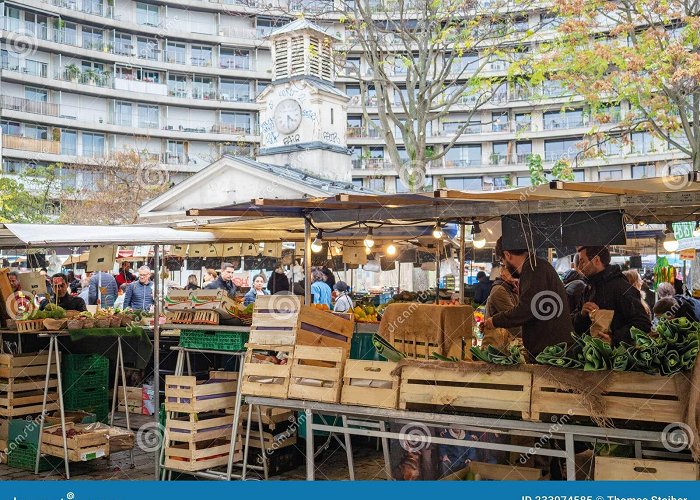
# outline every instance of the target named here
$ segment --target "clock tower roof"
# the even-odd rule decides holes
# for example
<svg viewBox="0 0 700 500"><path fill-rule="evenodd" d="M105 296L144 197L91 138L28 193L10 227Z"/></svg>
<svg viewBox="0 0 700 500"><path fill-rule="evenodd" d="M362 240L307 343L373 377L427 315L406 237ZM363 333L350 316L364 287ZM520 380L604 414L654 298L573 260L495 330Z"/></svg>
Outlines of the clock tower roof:
<svg viewBox="0 0 700 500"><path fill-rule="evenodd" d="M334 81L334 66L332 50L332 44L339 39L328 33L319 26L305 19L301 18L277 29L268 36L271 43L273 67L272 83L289 78L300 77L313 77L330 83Z"/></svg>

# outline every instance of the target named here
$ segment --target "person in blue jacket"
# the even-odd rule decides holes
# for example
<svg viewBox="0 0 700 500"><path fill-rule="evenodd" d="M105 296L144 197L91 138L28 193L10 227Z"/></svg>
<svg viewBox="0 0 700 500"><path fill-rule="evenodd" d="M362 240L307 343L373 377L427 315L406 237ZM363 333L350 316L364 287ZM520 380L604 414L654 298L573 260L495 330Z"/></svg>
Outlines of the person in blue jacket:
<svg viewBox="0 0 700 500"><path fill-rule="evenodd" d="M332 294L331 289L325 281L325 275L320 269L314 269L311 276L312 280L311 289L312 303L317 304L324 304L328 306L329 310L331 309Z"/></svg>
<svg viewBox="0 0 700 500"><path fill-rule="evenodd" d="M150 279L151 272L149 267L143 266L138 269L138 280L129 284L125 294L123 305L124 309L131 309L144 311L148 312L154 303L153 292L153 283Z"/></svg>
<svg viewBox="0 0 700 500"><path fill-rule="evenodd" d="M269 292L265 287L266 280L264 274L259 274L254 277L253 281L253 285L249 291L245 294L244 299L244 306L248 306L249 304L254 303L258 295L269 295Z"/></svg>
<svg viewBox="0 0 700 500"><path fill-rule="evenodd" d="M118 295L118 288L116 280L110 273L99 271L92 274L89 282L88 303L95 306L98 302L99 297L101 300L100 307L105 308L112 307ZM98 293L100 288L101 288L101 294Z"/></svg>

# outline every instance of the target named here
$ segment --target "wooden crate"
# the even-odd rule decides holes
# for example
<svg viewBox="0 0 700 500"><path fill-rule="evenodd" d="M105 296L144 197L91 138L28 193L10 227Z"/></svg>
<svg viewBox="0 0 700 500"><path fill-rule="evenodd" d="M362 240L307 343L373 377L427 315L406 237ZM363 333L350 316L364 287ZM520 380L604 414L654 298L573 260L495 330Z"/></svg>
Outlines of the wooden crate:
<svg viewBox="0 0 700 500"><path fill-rule="evenodd" d="M24 333L42 331L45 329L43 320L39 319L35 320L16 320L15 325L18 333Z"/></svg>
<svg viewBox="0 0 700 500"><path fill-rule="evenodd" d="M396 367L396 363L390 362L354 360L350 359L346 361L342 388L341 399L342 404L374 407L381 408L396 409L398 404L399 388L400 377L391 375L392 370Z"/></svg>
<svg viewBox="0 0 700 500"><path fill-rule="evenodd" d="M230 439L232 432L233 420L233 416L225 413L211 412L212 413L194 414L189 414L183 417L169 417L166 419L165 440L170 443L170 441L191 443L217 439Z"/></svg>
<svg viewBox="0 0 700 500"><path fill-rule="evenodd" d="M171 311L166 312L166 322L174 324L191 324L194 318L195 313L191 311Z"/></svg>
<svg viewBox="0 0 700 500"><path fill-rule="evenodd" d="M166 376L165 387L165 410L186 413L195 413L225 409L234 407L236 386L235 381L221 380L212 381L212 380L198 382L195 376Z"/></svg>
<svg viewBox="0 0 700 500"><path fill-rule="evenodd" d="M481 476L481 480L519 480L534 481L542 479L542 470L535 468L523 467L517 466L479 462L471 461L469 467L453 473L442 478L442 480L464 480L470 471Z"/></svg>
<svg viewBox="0 0 700 500"><path fill-rule="evenodd" d="M67 438L68 457L69 461L76 462L85 461L108 456L109 452L108 438L104 433L92 430L91 424L82 424L66 423L66 431L73 429L81 431L81 433ZM57 430L60 431L61 425L45 427L42 436L42 445L41 449L44 454L64 458L63 440L62 433L54 434Z"/></svg>
<svg viewBox="0 0 700 500"><path fill-rule="evenodd" d="M194 311L193 316L191 322L193 324L218 325L220 317L219 313L215 311L206 311Z"/></svg>
<svg viewBox="0 0 700 500"><path fill-rule="evenodd" d="M502 416L512 415L526 419L530 419L530 403L532 384L532 376L529 372L517 371L470 372L438 367L417 367L407 366L402 369L399 399L399 409L426 409L430 411L443 411L445 407L451 407L454 411Z"/></svg>
<svg viewBox="0 0 700 500"><path fill-rule="evenodd" d="M264 406L260 406L260 411L262 424L272 430L274 430L279 424L296 422L295 412L284 408L277 408ZM241 421L245 423L248 417L248 406L244 404L241 407ZM252 428L257 427L257 417L256 408L253 408L252 419ZM230 413L234 413L232 409Z"/></svg>
<svg viewBox="0 0 700 500"><path fill-rule="evenodd" d="M183 306L187 307L191 307L191 290L171 290L168 294L164 301L164 309L167 311L175 310L179 310Z"/></svg>
<svg viewBox="0 0 700 500"><path fill-rule="evenodd" d="M178 443L165 446L165 466L170 469L188 472L203 470L228 464L231 445L230 440L220 439L215 440ZM234 462L242 460L241 445L241 440L237 440L236 450L233 458Z"/></svg>
<svg viewBox="0 0 700 500"><path fill-rule="evenodd" d="M607 390L603 396L607 409L607 418L630 421L665 422L683 422L683 410L676 391L676 382L673 377L656 376L633 372L605 372ZM549 381L540 376L534 376L531 407L533 420L540 420L547 415L566 414L585 417L590 416L581 403L580 393L561 391Z"/></svg>
<svg viewBox="0 0 700 500"><path fill-rule="evenodd" d="M646 460L630 458L606 457L596 456L595 461L595 468L594 479L619 481L634 480L661 480L665 481L674 480L681 481L685 480L694 481L698 479L699 463L686 462L651 460Z"/></svg>
<svg viewBox="0 0 700 500"><path fill-rule="evenodd" d="M209 311L216 312L221 318L228 319L232 317L234 312L237 310L235 301L229 297L226 290L216 289L212 290L208 289L200 289L191 292L191 306L196 311Z"/></svg>
<svg viewBox="0 0 700 500"><path fill-rule="evenodd" d="M250 337L250 342L259 345L304 345L328 347L342 347L349 352L350 344L354 330L354 322L351 316L343 315L317 309L311 306L304 306L301 298L290 295L270 295L256 298Z"/></svg>
<svg viewBox="0 0 700 500"><path fill-rule="evenodd" d="M48 353L28 353L15 355L11 354L0 354L0 379L10 379L34 377L45 377L48 358ZM51 370L50 373L55 375L57 372L55 361L52 354Z"/></svg>
<svg viewBox="0 0 700 500"><path fill-rule="evenodd" d="M135 434L130 430L118 427L113 427L99 422L97 423L90 424L90 428L94 431L104 434L107 438L109 446L109 452L110 454L133 449L135 444Z"/></svg>
<svg viewBox="0 0 700 500"><path fill-rule="evenodd" d="M298 444L296 429L289 428L288 430L275 434L263 431L263 439L265 450L274 450ZM260 434L257 425L251 426L249 445L252 448L260 449Z"/></svg>
<svg viewBox="0 0 700 500"><path fill-rule="evenodd" d="M288 395L289 399L296 399L335 403L340 402L345 355L345 350L341 347L324 347L297 345L294 350L291 369Z"/></svg>
<svg viewBox="0 0 700 500"><path fill-rule="evenodd" d="M285 345L260 345L249 343L246 351L242 385L242 394L247 395L267 397L287 398L289 385L291 363L295 347ZM272 351L284 353L287 357L287 363L282 365L261 362L257 360L255 354L261 351Z"/></svg>

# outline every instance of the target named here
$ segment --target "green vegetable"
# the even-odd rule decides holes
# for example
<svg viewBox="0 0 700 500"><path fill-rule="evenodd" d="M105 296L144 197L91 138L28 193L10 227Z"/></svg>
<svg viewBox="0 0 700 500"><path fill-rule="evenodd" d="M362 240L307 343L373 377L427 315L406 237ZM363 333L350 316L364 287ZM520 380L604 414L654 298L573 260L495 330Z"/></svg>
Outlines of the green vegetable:
<svg viewBox="0 0 700 500"><path fill-rule="evenodd" d="M524 358L518 346L515 345L510 347L507 352L503 352L491 345L483 349L473 345L470 350L474 359L500 365L512 365L521 364L525 362Z"/></svg>

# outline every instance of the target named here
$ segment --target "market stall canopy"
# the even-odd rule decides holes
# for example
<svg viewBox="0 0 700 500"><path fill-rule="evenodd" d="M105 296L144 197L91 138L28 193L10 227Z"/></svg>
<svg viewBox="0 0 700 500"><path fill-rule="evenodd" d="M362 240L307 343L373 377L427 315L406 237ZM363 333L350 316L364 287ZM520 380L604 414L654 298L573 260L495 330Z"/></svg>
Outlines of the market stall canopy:
<svg viewBox="0 0 700 500"><path fill-rule="evenodd" d="M162 227L130 226L87 226L36 224L2 224L0 228L0 248L47 247L55 247L101 245L142 245L165 244L201 243L222 242L215 234L205 231L184 231Z"/></svg>
<svg viewBox="0 0 700 500"><path fill-rule="evenodd" d="M256 199L246 202L212 208L190 209L186 215L198 217L295 218L308 217L316 223L337 223L359 221L387 221L406 222L430 219L466 219L475 218L481 221L490 220L505 214L569 212L603 210L623 210L633 218L653 222L686 221L695 209L700 210L700 172L691 172L686 175L680 175L634 180L598 182L569 182L555 181L535 187L525 187L495 191L470 191L438 190L432 193L372 195L358 194L338 194L331 197L292 199Z"/></svg>

